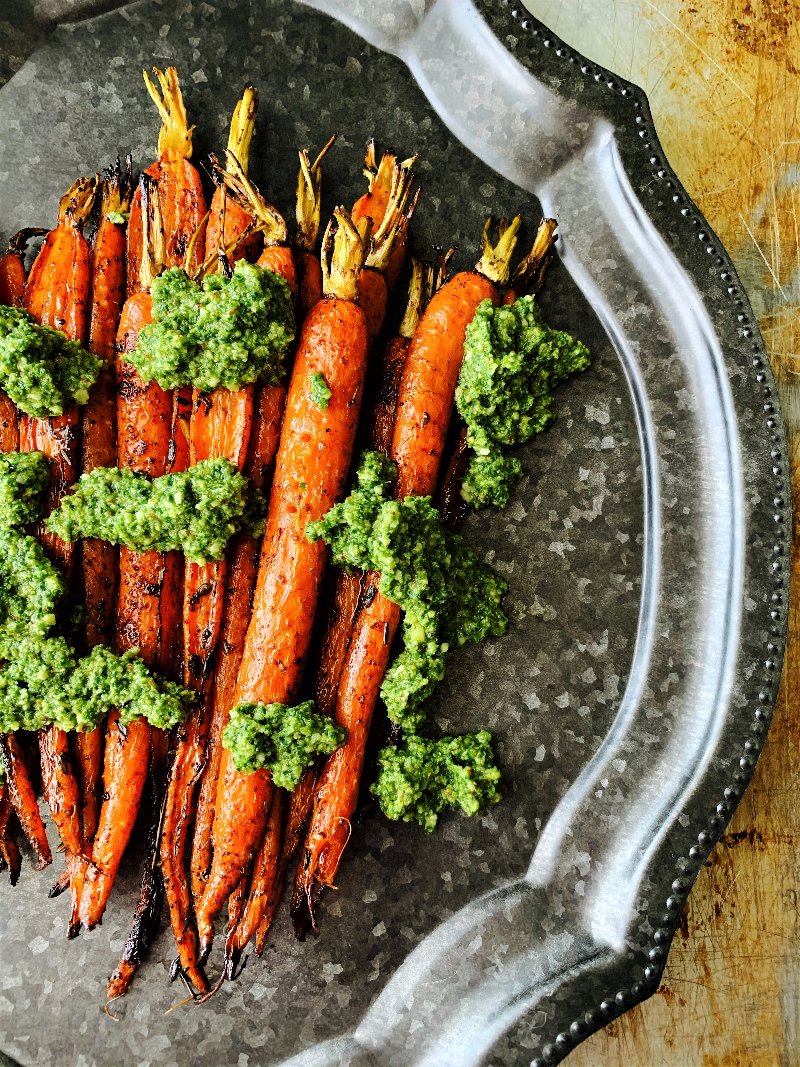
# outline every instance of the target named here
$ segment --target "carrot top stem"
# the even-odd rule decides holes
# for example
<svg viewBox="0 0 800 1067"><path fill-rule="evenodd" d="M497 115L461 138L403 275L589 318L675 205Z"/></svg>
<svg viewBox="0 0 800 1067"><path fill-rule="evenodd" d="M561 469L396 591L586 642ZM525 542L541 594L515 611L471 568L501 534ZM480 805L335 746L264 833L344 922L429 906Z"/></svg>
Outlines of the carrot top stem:
<svg viewBox="0 0 800 1067"><path fill-rule="evenodd" d="M421 313L430 297L433 285L433 268L414 256L411 261L411 276L409 284L408 300L403 317L398 328L398 335L404 338L411 339L415 333Z"/></svg>
<svg viewBox="0 0 800 1067"><path fill-rule="evenodd" d="M333 134L312 164L307 150L303 149L299 152L300 166L298 177L296 208L296 218L298 230L296 237L296 246L312 253L316 246L320 222L322 176L321 164L324 157L336 140L337 135Z"/></svg>
<svg viewBox="0 0 800 1067"><path fill-rule="evenodd" d="M158 139L158 154L163 159L190 159L192 154L192 132L195 127L189 127L176 67L169 67L164 71L154 67L153 71L158 83L158 88L145 70L143 76L147 89L161 117L162 123Z"/></svg>
<svg viewBox="0 0 800 1067"><path fill-rule="evenodd" d="M513 286L520 293L530 290L539 291L543 279L543 271L556 239L555 231L558 223L555 219L543 218L540 223L530 252L520 261L513 274Z"/></svg>
<svg viewBox="0 0 800 1067"><path fill-rule="evenodd" d="M369 224L365 225L363 234L355 225L350 215L344 207L337 207L329 223L322 241L321 260L323 279L323 293L325 297L335 297L346 300L358 300L358 280L366 258L367 235L369 230Z"/></svg>
<svg viewBox="0 0 800 1067"><path fill-rule="evenodd" d="M482 254L476 266L476 271L500 287L508 283L511 272L511 259L517 240L517 234L522 221L519 215L512 220L500 219L497 225L499 235L496 244L492 245L490 238L490 233L493 220L490 216L485 223L482 239Z"/></svg>
<svg viewBox="0 0 800 1067"><path fill-rule="evenodd" d="M389 198L384 216L373 236L365 264L382 272L388 264L391 254L399 239L407 229L419 199L419 189L411 200L413 178L410 170L400 165L395 165L392 172L392 182Z"/></svg>
<svg viewBox="0 0 800 1067"><path fill-rule="evenodd" d="M251 213L256 220L258 230L263 232L266 245L283 244L288 240L288 229L285 221L275 207L268 204L254 183L250 181L242 165L236 156L230 149L225 149L226 167L221 167L215 156L211 156L212 176L215 183L223 186L243 210Z"/></svg>
<svg viewBox="0 0 800 1067"><path fill-rule="evenodd" d="M20 230L11 237L7 247L6 254L23 256L26 252L28 243L36 237L44 237L48 232L46 228L32 227L28 227Z"/></svg>
<svg viewBox="0 0 800 1067"><path fill-rule="evenodd" d="M103 171L100 177L101 199L101 213L103 217L126 214L130 209L134 187L132 158L130 154L126 156L124 166L119 156Z"/></svg>
<svg viewBox="0 0 800 1067"><path fill-rule="evenodd" d="M70 187L59 202L58 219L59 224L70 225L78 229L82 228L92 210L98 185L98 175L78 178Z"/></svg>
<svg viewBox="0 0 800 1067"><path fill-rule="evenodd" d="M255 119L258 103L257 93L253 85L247 85L244 89L241 98L237 103L232 116L227 148L238 161L243 172L247 173L249 166L249 158L251 143L254 131Z"/></svg>
<svg viewBox="0 0 800 1067"><path fill-rule="evenodd" d="M389 151L384 152L379 163L377 162L375 140L371 138L367 143L363 172L369 183L369 192L373 193L378 189L382 189L388 192L392 186L395 168L399 167L405 170L411 170L418 157L415 155L399 163L396 153Z"/></svg>
<svg viewBox="0 0 800 1067"><path fill-rule="evenodd" d="M187 244L184 259L184 269L188 275L190 272L190 266L194 260L195 251L198 241L204 233L208 224L211 213L209 209L205 214L200 221L191 236ZM198 273L202 273L206 263L201 263L198 269Z"/></svg>
<svg viewBox="0 0 800 1067"><path fill-rule="evenodd" d="M142 197L143 234L142 247L142 256L139 272L139 281L143 291L148 292L153 281L163 270L166 254L166 246L157 181L145 173L140 176L140 185Z"/></svg>

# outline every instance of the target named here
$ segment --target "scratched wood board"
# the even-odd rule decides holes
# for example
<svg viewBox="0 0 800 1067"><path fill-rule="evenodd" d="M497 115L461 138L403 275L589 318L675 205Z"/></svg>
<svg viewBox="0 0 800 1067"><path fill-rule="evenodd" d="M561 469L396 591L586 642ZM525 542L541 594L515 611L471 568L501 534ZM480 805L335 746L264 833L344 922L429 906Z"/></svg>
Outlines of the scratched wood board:
<svg viewBox="0 0 800 1067"><path fill-rule="evenodd" d="M778 381L788 433L795 502L800 501L800 248L797 213L800 194L800 1L784 0L527 0L527 7L572 47L646 89L666 156L732 255L758 316ZM787 653L773 726L750 788L692 891L657 995L582 1044L568 1059L573 1067L660 1065L667 1067L800 1064L800 880L796 855L800 810L796 793L800 776L800 609L794 580ZM791 575L800 573L796 541Z"/></svg>

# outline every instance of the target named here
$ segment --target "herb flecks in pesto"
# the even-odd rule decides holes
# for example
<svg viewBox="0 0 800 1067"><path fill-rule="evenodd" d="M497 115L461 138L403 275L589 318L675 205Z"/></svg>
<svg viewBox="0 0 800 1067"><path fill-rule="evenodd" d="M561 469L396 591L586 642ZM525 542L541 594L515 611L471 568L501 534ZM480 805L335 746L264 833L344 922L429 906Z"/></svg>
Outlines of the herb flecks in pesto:
<svg viewBox="0 0 800 1067"><path fill-rule="evenodd" d="M319 372L313 372L310 376L310 389L309 389L311 401L321 410L326 411L329 405L332 393L323 375Z"/></svg>
<svg viewBox="0 0 800 1067"><path fill-rule="evenodd" d="M488 300L482 302L467 329L463 362L456 394L456 405L467 426L467 444L474 451L462 488L463 498L474 507L505 506L512 488L522 473L522 465L517 458L506 454L508 448L523 444L547 427L553 417L553 389L558 382L589 367L589 351L583 343L564 332L550 328L543 321L533 296L523 296L510 305L497 307Z"/></svg>
<svg viewBox="0 0 800 1067"><path fill-rule="evenodd" d="M270 770L274 784L291 791L295 788L307 767L311 766L318 755L328 755L341 745L345 737L345 731L334 724L330 718L315 713L313 700L292 707L276 703L266 704L242 703L232 709L229 723L223 732L223 743L231 752L236 769L241 772L251 772L265 768Z"/></svg>
<svg viewBox="0 0 800 1067"><path fill-rule="evenodd" d="M0 524L9 527L29 524L36 521L41 514L43 498L49 482L49 462L43 453L37 451L0 454Z"/></svg>
<svg viewBox="0 0 800 1067"><path fill-rule="evenodd" d="M262 527L263 499L252 487L246 477L225 459L203 460L186 471L153 479L125 468L99 468L81 477L74 492L64 498L60 506L46 522L49 530L68 541L91 536L122 545L139 552L181 550L192 561L200 563L223 557L228 540L241 529L255 534Z"/></svg>
<svg viewBox="0 0 800 1067"><path fill-rule="evenodd" d="M307 533L311 539L323 538L330 546L336 564L380 572L380 592L403 609L403 649L387 671L381 691L390 718L407 730L417 730L426 717L420 706L444 675L445 654L450 647L505 634L508 620L500 605L508 587L505 582L477 558L459 536L446 531L429 497L410 497L400 501L386 499L393 476L393 465L377 452L364 455L357 477L357 488L319 522L310 524Z"/></svg>
<svg viewBox="0 0 800 1067"><path fill-rule="evenodd" d="M283 379L286 359L295 331L291 294L287 284L279 275L244 261L238 261L230 278L220 274L207 275L200 284L194 281L180 268L171 268L154 280L151 291L153 321L140 331L137 348L127 356L144 381L155 380L166 390L190 385L206 392L221 387L232 391L257 380L276 385Z"/></svg>
<svg viewBox="0 0 800 1067"><path fill-rule="evenodd" d="M418 823L429 832L435 830L439 814L447 808L459 808L467 815L473 815L501 799L498 787L501 774L495 763L491 745L491 736L486 730L477 733L434 740L412 735L406 738L401 745L385 747L378 758L379 774L371 789L386 816L391 819Z"/></svg>
<svg viewBox="0 0 800 1067"><path fill-rule="evenodd" d="M182 719L194 694L168 681L155 678L133 650L119 656L106 646L97 646L81 659L63 636L54 633L59 605L67 586L61 571L47 558L39 541L8 524L38 520L42 469L47 475L47 465L43 457L17 466L18 482L10 477L15 464L1 463L6 506L0 516L0 732L40 729L53 723L65 731L92 729L113 706L119 708L122 723L142 716L159 728L170 728Z"/></svg>
<svg viewBox="0 0 800 1067"><path fill-rule="evenodd" d="M33 417L42 418L61 415L70 403L86 404L103 362L55 329L38 325L26 311L17 307L0 306L0 386L20 410Z"/></svg>

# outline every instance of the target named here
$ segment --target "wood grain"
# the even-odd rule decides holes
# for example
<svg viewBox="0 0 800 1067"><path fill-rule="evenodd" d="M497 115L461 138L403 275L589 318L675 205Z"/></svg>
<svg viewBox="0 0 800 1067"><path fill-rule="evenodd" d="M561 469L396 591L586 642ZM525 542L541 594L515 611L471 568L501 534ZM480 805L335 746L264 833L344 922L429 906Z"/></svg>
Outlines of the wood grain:
<svg viewBox="0 0 800 1067"><path fill-rule="evenodd" d="M779 385L789 435L794 499L800 503L800 250L798 211L800 175L800 3L788 0L526 0L528 8L573 47L646 89L667 157L733 257L759 319ZM800 779L800 609L795 594L790 607L790 633L780 695L769 737L750 788L692 891L657 994L578 1047L567 1060L573 1067L662 1065L666 1067L800 1064L800 883L796 853L800 819L797 790ZM793 580L799 576L800 557L793 551Z"/></svg>

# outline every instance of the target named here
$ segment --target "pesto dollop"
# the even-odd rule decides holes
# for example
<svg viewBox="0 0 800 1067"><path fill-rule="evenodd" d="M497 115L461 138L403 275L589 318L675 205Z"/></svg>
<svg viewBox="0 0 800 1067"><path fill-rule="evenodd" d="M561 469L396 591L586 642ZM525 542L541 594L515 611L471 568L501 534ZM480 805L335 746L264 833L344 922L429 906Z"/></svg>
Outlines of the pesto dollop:
<svg viewBox="0 0 800 1067"><path fill-rule="evenodd" d="M113 706L119 709L122 723L141 717L162 728L170 728L183 718L194 693L153 675L133 650L118 656L108 647L98 645L81 658L64 636L55 633L59 604L67 586L61 571L47 558L39 541L10 525L38 520L37 489L40 471L48 469L43 456L38 463L32 460L21 464L1 463L0 484L5 476L4 493L8 494L7 506L0 515L0 732L40 729L53 723L65 731L92 729ZM16 466L21 476L16 484L9 474Z"/></svg>
<svg viewBox="0 0 800 1067"><path fill-rule="evenodd" d="M522 465L517 458L506 454L507 449L524 443L547 427L553 417L553 389L558 382L589 367L589 351L583 343L564 332L550 328L543 321L533 296L523 296L510 305L497 307L485 299L479 306L466 334L463 363L456 392L456 405L467 426L467 444L474 452L462 486L462 496L475 508L492 504L501 508L508 502L510 491L522 472Z"/></svg>
<svg viewBox="0 0 800 1067"><path fill-rule="evenodd" d="M47 528L67 542L91 536L124 546L139 552L181 550L192 561L202 563L222 557L230 537L243 529L254 534L263 527L264 498L252 488L247 478L225 459L213 459L200 462L186 471L152 479L126 468L98 468L80 478L74 491L64 498L60 506L47 520Z"/></svg>
<svg viewBox="0 0 800 1067"><path fill-rule="evenodd" d="M445 657L448 648L506 633L508 621L501 604L508 585L467 547L461 537L446 531L430 498L412 496L400 501L387 499L396 468L381 453L365 453L358 471L356 488L341 504L335 505L321 521L310 524L306 533L312 541L322 537L331 547L334 563L380 572L380 592L403 609L402 638L404 647L388 670L380 691L390 718L406 730L416 731L426 719L421 705L444 675Z"/></svg>
<svg viewBox="0 0 800 1067"><path fill-rule="evenodd" d="M49 483L49 465L46 455L37 451L0 454L0 514L4 526L10 527L29 524L35 521L41 513L44 495Z"/></svg>
<svg viewBox="0 0 800 1067"><path fill-rule="evenodd" d="M313 372L310 376L310 397L313 403L323 411L327 410L332 393L323 375L319 372Z"/></svg>
<svg viewBox="0 0 800 1067"><path fill-rule="evenodd" d="M33 417L42 418L61 415L71 402L85 404L102 366L102 361L56 330L39 324L21 307L0 306L0 386L20 410Z"/></svg>
<svg viewBox="0 0 800 1067"><path fill-rule="evenodd" d="M433 740L418 736L407 736L401 745L384 747L378 758L379 774L370 791L377 797L383 813L390 819L418 823L430 833L436 828L439 814L447 808L459 808L467 815L475 815L482 809L501 800L498 784L502 775L495 764L491 744L491 736L486 730L476 733Z"/></svg>
<svg viewBox="0 0 800 1067"><path fill-rule="evenodd" d="M144 381L155 380L166 390L191 385L201 390L212 390L220 387L233 390L258 380L276 385L283 379L286 357L295 332L291 293L285 280L275 273L244 261L238 261L230 278L220 274L207 275L200 284L192 280L180 268L171 268L155 279L151 288L153 321L140 331L136 349L127 356Z"/></svg>
<svg viewBox="0 0 800 1067"><path fill-rule="evenodd" d="M236 769L241 772L252 772L267 767L270 771L275 785L291 791L296 787L307 767L311 766L318 755L328 755L341 745L345 737L345 731L334 724L330 718L314 713L314 701L307 701L294 707L278 704L241 703L232 709L229 723L223 732L223 743L231 752Z"/></svg>

